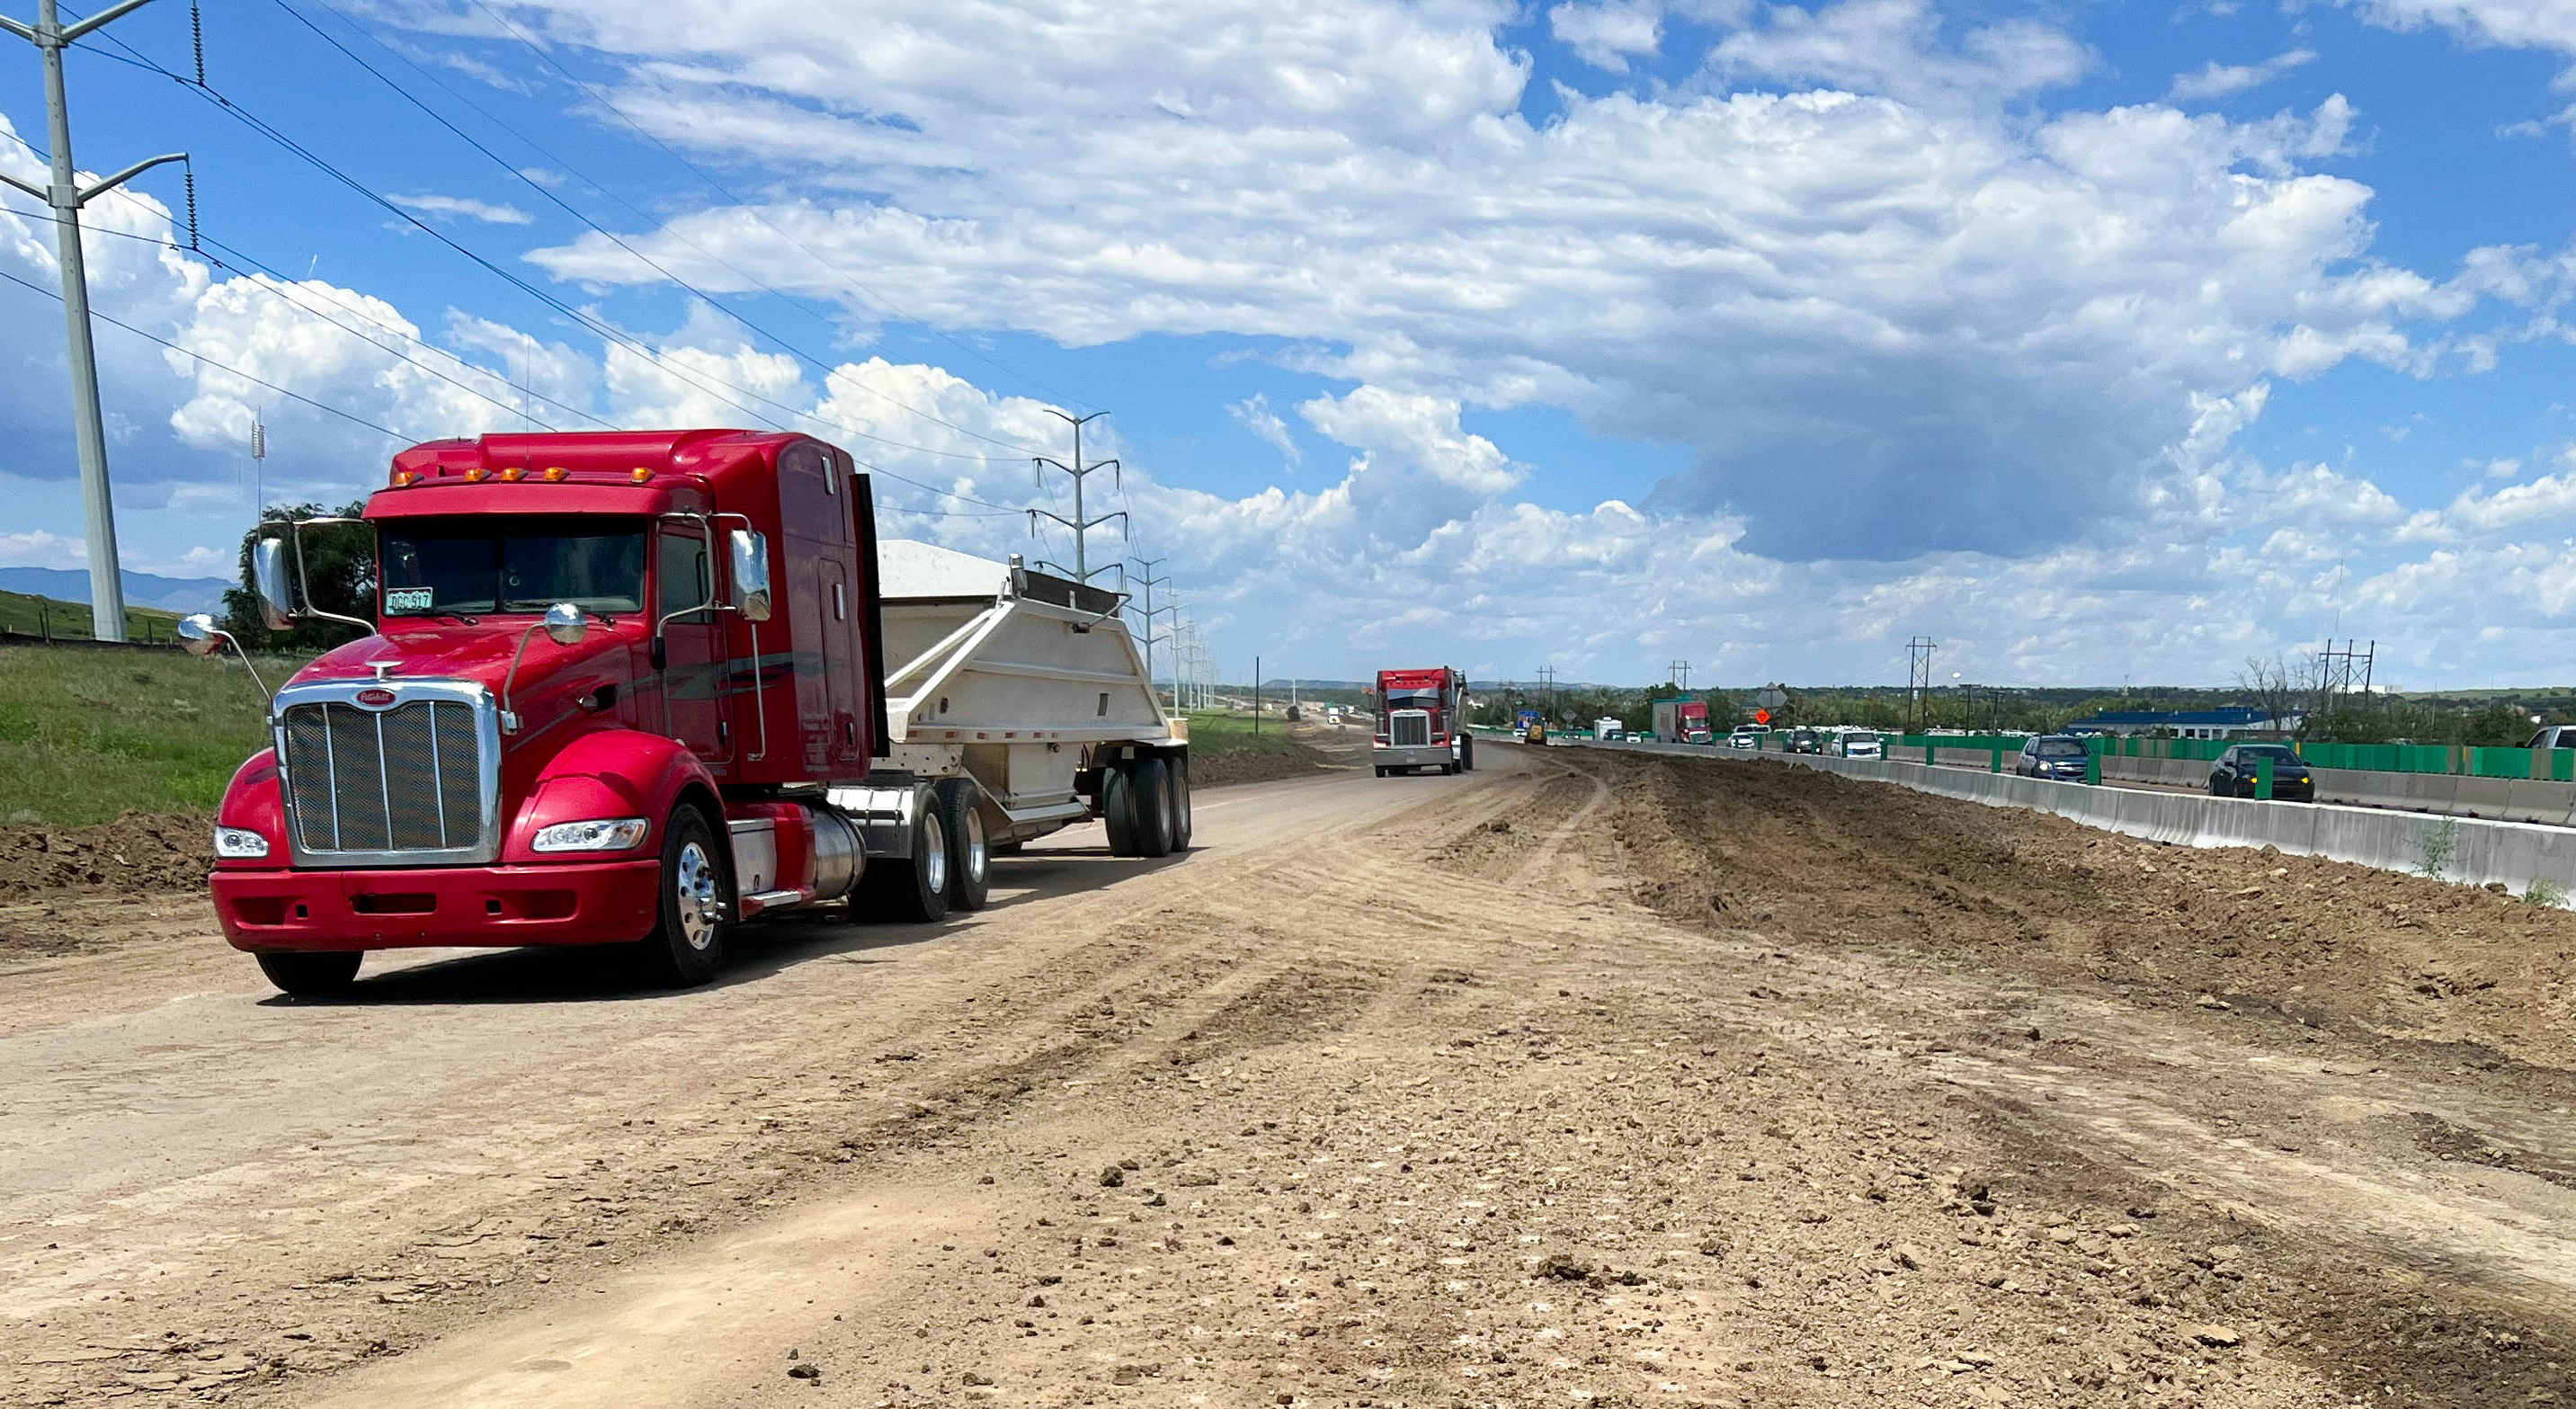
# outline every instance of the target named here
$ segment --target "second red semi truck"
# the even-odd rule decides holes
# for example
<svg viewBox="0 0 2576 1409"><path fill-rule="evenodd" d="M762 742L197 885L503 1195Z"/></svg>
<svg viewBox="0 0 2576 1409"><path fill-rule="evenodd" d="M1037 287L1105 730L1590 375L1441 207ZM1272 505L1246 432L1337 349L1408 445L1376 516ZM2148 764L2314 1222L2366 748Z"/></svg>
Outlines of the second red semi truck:
<svg viewBox="0 0 2576 1409"><path fill-rule="evenodd" d="M1379 671L1370 698L1378 717L1372 743L1372 760L1377 777L1429 768L1448 774L1473 769L1473 738L1466 731L1467 679L1452 667Z"/></svg>
<svg viewBox="0 0 2576 1409"><path fill-rule="evenodd" d="M224 933L288 993L323 994L349 985L368 950L429 946L628 945L668 982L693 985L715 974L732 926L773 910L846 901L857 914L927 921L985 904L990 851L1092 816L1107 820L1114 852L1160 856L1189 843L1187 730L1156 703L1112 593L923 545L902 545L921 586L889 597L867 479L840 450L805 435L696 430L487 436L405 450L359 520L375 534L376 622L337 617L366 633L298 670L271 701L272 746L242 765L219 806L212 890ZM253 578L272 629L319 616L301 590L300 537L283 527L253 545ZM192 649L210 653L228 638L202 615L181 627ZM889 643L910 685L889 690Z"/></svg>

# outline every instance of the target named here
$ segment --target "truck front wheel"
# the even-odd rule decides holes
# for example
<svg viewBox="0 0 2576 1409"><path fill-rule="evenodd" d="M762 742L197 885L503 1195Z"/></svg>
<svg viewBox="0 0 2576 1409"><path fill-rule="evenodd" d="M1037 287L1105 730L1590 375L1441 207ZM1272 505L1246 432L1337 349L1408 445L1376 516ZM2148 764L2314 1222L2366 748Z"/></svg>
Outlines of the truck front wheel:
<svg viewBox="0 0 2576 1409"><path fill-rule="evenodd" d="M260 953L255 956L262 971L274 986L284 993L295 997L325 997L339 995L350 986L360 969L364 956L362 951L340 952L280 952Z"/></svg>
<svg viewBox="0 0 2576 1409"><path fill-rule="evenodd" d="M719 843L716 832L699 808L686 803L674 809L664 829L660 871L660 905L656 928L639 947L652 975L671 986L688 987L708 982L722 965L726 932L734 913L735 902L727 850Z"/></svg>

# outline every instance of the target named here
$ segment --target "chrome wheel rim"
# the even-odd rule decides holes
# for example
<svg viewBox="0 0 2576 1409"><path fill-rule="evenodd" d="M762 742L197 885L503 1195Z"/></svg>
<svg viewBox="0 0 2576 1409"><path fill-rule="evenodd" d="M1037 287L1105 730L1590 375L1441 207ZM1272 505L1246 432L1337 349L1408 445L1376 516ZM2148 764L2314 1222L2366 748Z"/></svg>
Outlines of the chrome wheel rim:
<svg viewBox="0 0 2576 1409"><path fill-rule="evenodd" d="M674 881L676 905L683 937L691 949L703 952L712 944L721 914L718 876L709 854L701 843L693 840L683 844L675 870Z"/></svg>
<svg viewBox="0 0 2576 1409"><path fill-rule="evenodd" d="M983 885L988 872L989 850L985 827L979 812L970 806L964 815L966 878L970 885Z"/></svg>
<svg viewBox="0 0 2576 1409"><path fill-rule="evenodd" d="M926 889L933 894L943 894L947 888L948 858L943 825L936 813L925 813L923 820L923 836L926 854L922 861Z"/></svg>

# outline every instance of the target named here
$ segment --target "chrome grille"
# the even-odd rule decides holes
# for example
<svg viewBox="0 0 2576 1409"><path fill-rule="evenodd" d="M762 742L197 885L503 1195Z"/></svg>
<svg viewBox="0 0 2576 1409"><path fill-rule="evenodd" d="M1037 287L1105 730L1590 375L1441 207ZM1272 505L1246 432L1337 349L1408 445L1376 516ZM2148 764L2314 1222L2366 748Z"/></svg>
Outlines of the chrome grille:
<svg viewBox="0 0 2576 1409"><path fill-rule="evenodd" d="M281 711L278 731L282 774L297 852L314 856L363 854L379 860L467 859L489 847L484 731L475 704L460 699L418 698L375 710L338 699L288 704Z"/></svg>
<svg viewBox="0 0 2576 1409"><path fill-rule="evenodd" d="M1410 747L1427 746L1430 742L1430 721L1428 713L1423 711L1400 711L1392 714L1389 719L1390 745L1397 747Z"/></svg>

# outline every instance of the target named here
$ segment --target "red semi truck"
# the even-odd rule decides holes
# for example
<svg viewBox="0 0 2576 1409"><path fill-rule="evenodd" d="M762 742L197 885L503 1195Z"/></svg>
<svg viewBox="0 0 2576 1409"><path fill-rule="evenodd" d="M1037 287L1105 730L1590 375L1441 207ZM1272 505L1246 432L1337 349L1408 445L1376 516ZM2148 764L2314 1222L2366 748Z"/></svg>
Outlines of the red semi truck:
<svg viewBox="0 0 2576 1409"><path fill-rule="evenodd" d="M300 669L271 701L273 745L240 768L220 804L212 889L223 932L289 994L327 994L351 983L367 950L423 946L628 945L669 983L697 984L717 971L731 926L771 910L849 899L859 913L928 921L985 903L989 836L1011 842L1113 807L1112 834L1186 842L1186 739L1141 690L1153 717L1108 748L1103 730L1012 729L1012 744L1062 759L1047 796L978 779L979 720L895 758L910 718L889 722L877 540L869 481L839 449L803 435L697 430L484 436L404 450L362 513L377 538L377 623L337 617L367 633ZM1118 632L1076 588L1014 566L984 580L990 612L1015 631ZM328 615L303 604L298 533L255 542L252 574L271 628ZM1111 670L1078 680L1081 724L1110 711ZM229 638L200 616L181 631L202 655ZM986 749L997 780L1013 747Z"/></svg>
<svg viewBox="0 0 2576 1409"><path fill-rule="evenodd" d="M1434 767L1445 775L1473 768L1473 739L1465 730L1467 678L1452 667L1379 671L1370 701L1378 716L1371 754L1377 777Z"/></svg>

